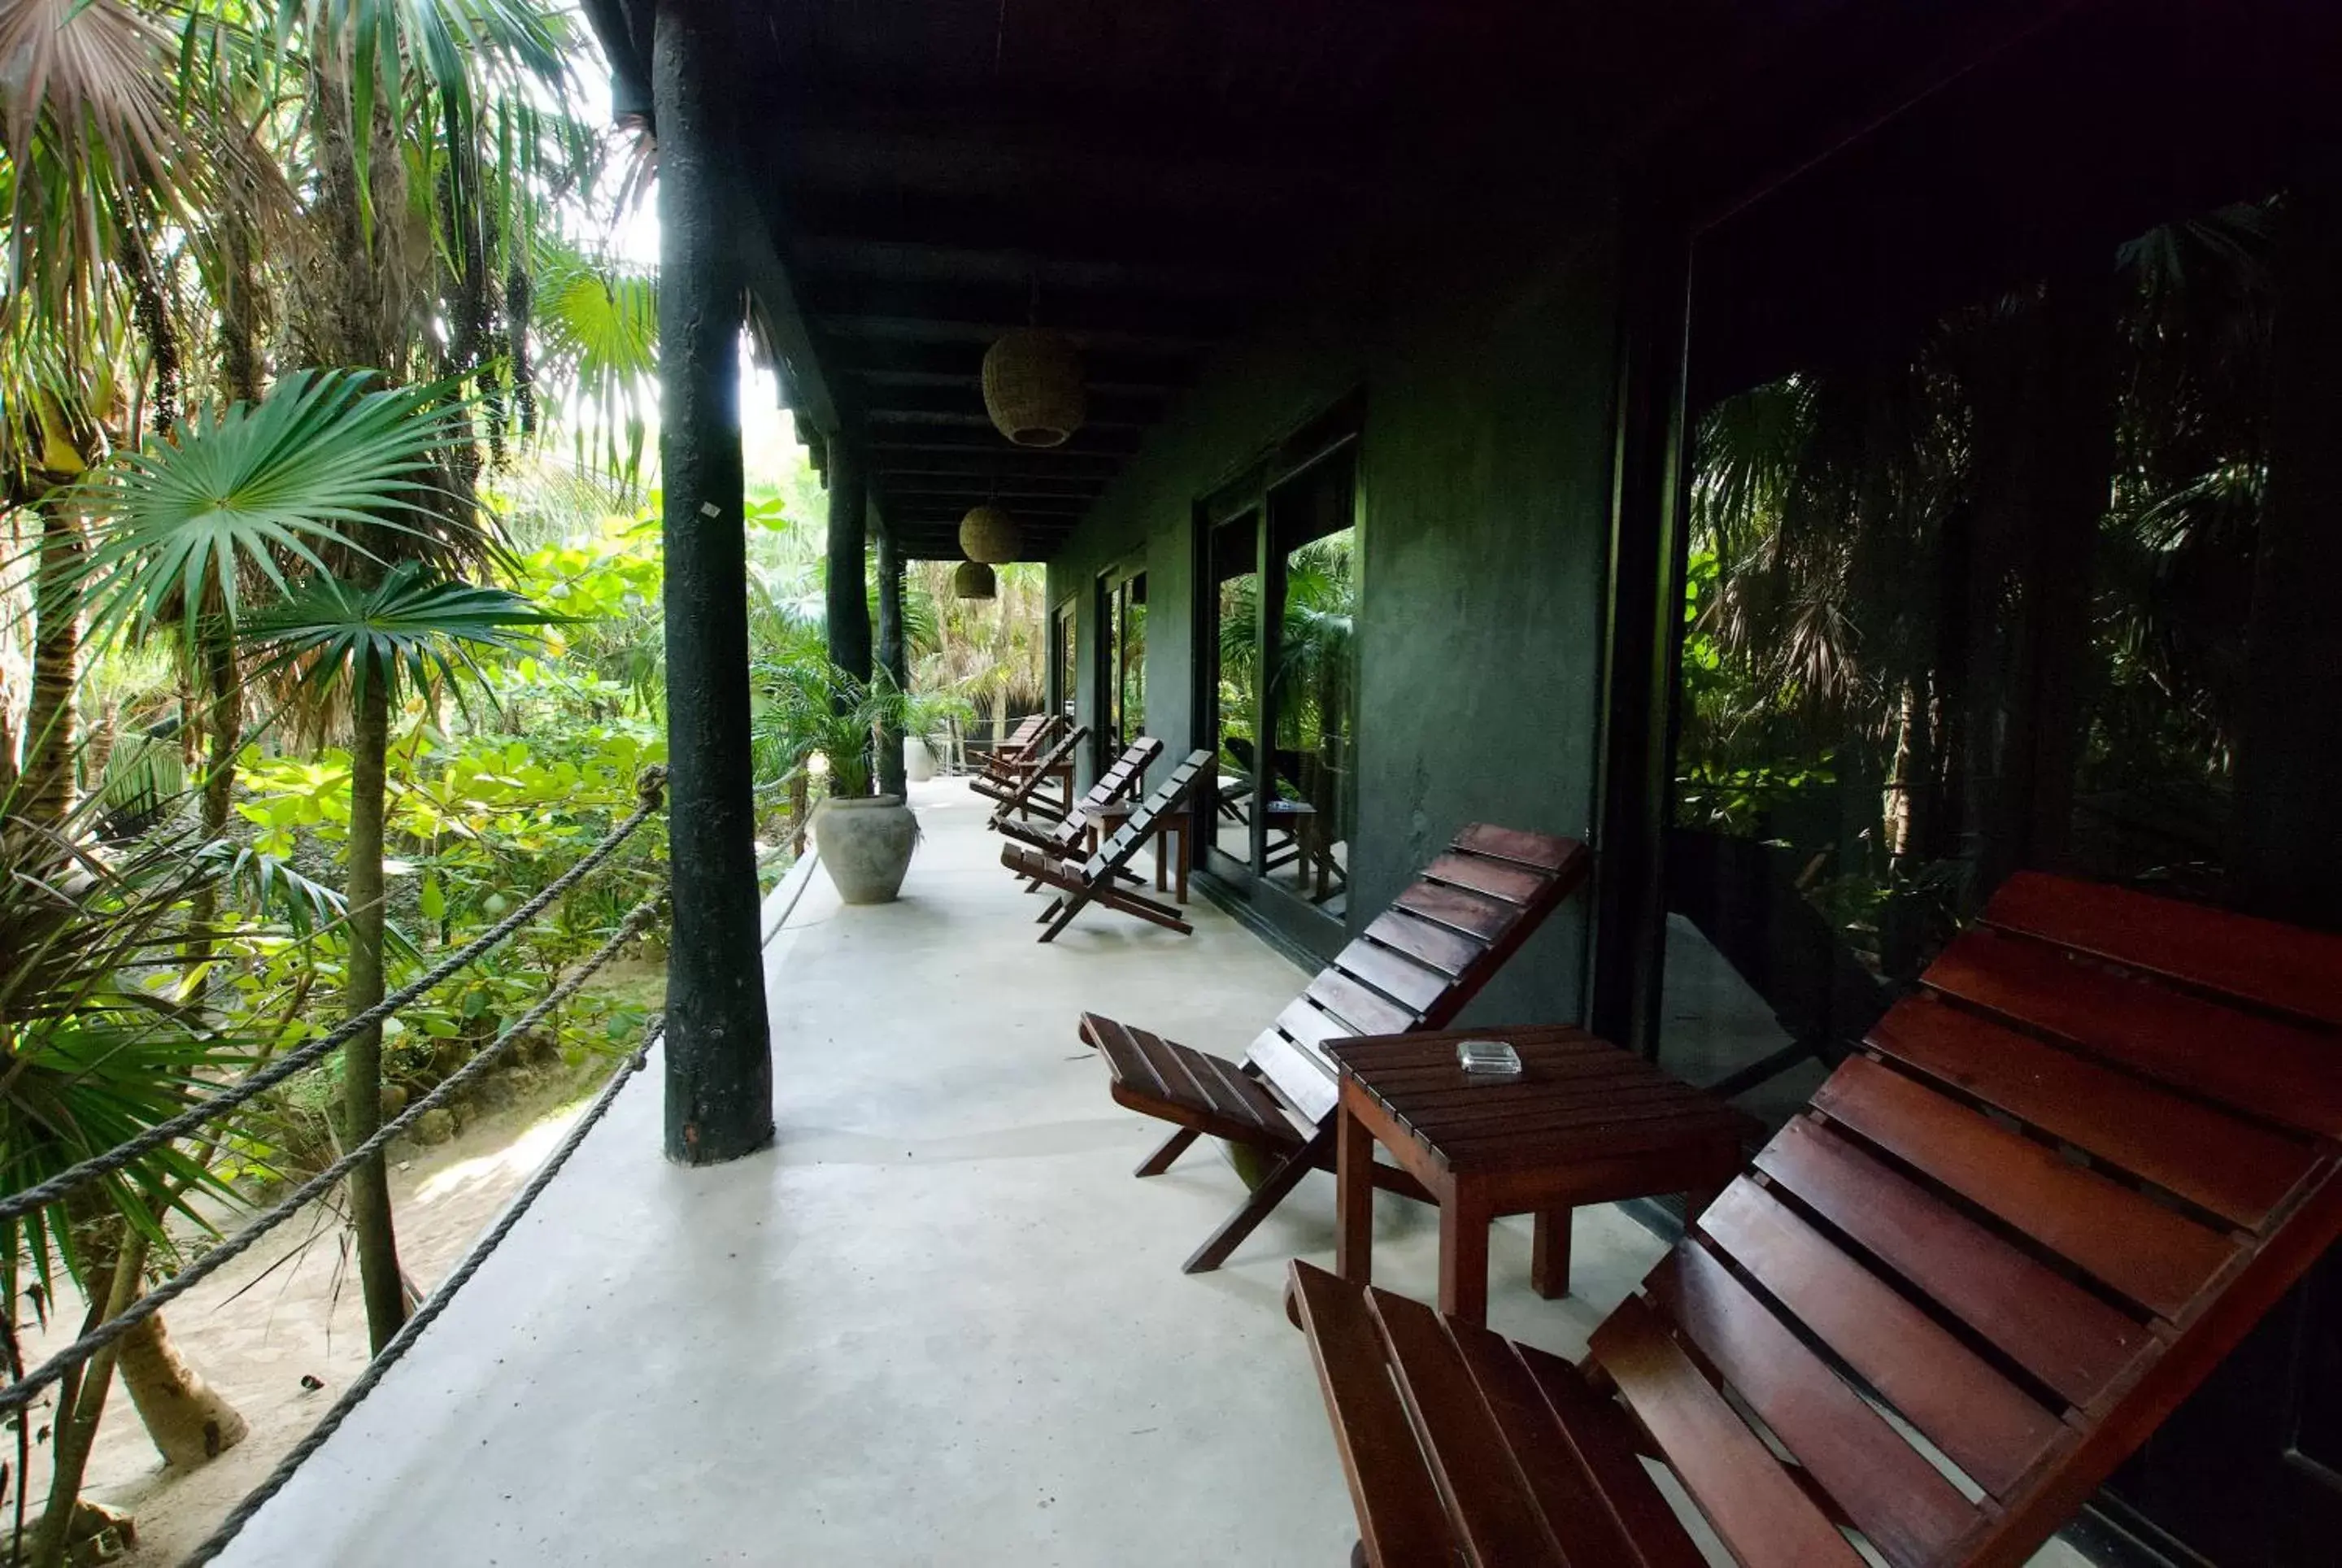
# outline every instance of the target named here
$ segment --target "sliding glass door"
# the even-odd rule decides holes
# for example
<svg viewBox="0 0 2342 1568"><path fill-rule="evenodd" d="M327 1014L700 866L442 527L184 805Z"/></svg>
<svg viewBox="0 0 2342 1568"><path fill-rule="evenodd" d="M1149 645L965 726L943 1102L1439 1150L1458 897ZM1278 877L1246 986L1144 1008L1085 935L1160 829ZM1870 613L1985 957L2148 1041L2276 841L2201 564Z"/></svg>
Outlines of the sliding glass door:
<svg viewBox="0 0 2342 1568"><path fill-rule="evenodd" d="M1213 813L1212 831L1201 836L1205 868L1246 893L1262 911L1310 946L1338 943L1345 928L1356 815L1356 726L1358 508L1354 439L1346 437L1320 446L1303 460L1260 472L1207 503L1200 527L1206 592L1199 595L1199 729L1216 757L1216 779L1201 804Z"/></svg>

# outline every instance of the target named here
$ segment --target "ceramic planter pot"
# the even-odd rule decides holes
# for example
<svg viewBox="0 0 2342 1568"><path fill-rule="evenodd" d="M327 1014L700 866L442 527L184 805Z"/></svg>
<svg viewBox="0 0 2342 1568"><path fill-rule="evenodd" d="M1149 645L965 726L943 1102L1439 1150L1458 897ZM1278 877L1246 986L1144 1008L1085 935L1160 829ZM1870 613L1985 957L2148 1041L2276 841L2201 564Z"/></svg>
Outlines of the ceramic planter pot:
<svg viewBox="0 0 2342 1568"><path fill-rule="evenodd" d="M918 737L906 736L903 741L906 777L909 781L924 783L934 779L936 773L936 763L932 752L924 740Z"/></svg>
<svg viewBox="0 0 2342 1568"><path fill-rule="evenodd" d="M894 900L905 878L918 834L916 818L899 795L825 799L815 811L811 827L822 864L845 904L873 904Z"/></svg>

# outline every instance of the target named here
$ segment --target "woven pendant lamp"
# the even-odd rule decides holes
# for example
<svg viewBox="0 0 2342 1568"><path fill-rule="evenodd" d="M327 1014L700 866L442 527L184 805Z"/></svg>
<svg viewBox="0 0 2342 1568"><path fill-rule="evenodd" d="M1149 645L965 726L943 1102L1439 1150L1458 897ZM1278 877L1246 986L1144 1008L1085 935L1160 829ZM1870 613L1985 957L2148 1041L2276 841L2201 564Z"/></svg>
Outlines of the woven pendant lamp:
<svg viewBox="0 0 2342 1568"><path fill-rule="evenodd" d="M954 578L955 598L979 601L996 598L996 577L991 566L982 562L970 560L963 563L956 568Z"/></svg>
<svg viewBox="0 0 2342 1568"><path fill-rule="evenodd" d="M1013 443L1025 447L1053 447L1062 444L1083 424L1087 408L1083 367L1077 347L1063 333L1030 326L1012 330L995 341L984 357L981 377L985 404L994 426Z"/></svg>
<svg viewBox="0 0 2342 1568"><path fill-rule="evenodd" d="M1017 559L1021 548L1021 530L1016 519L1004 508L989 503L972 508L960 523L958 538L964 554L970 562L1001 564Z"/></svg>

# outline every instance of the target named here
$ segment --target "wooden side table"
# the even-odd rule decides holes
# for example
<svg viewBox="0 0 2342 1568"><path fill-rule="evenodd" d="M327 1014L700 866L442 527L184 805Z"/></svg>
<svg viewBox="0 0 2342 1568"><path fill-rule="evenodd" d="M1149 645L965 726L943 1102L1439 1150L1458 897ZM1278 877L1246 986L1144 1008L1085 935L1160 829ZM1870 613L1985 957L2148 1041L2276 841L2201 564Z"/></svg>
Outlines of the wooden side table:
<svg viewBox="0 0 2342 1568"><path fill-rule="evenodd" d="M1168 863L1176 867L1176 900L1182 905L1187 904L1191 854L1190 835L1191 815L1189 809L1185 805L1157 813L1154 833L1156 854L1156 889L1166 890L1166 855L1171 839L1176 835L1178 844ZM1126 823L1141 801L1126 798L1099 806L1086 806L1082 809L1090 831L1086 846L1092 851Z"/></svg>
<svg viewBox="0 0 2342 1568"><path fill-rule="evenodd" d="M1371 1278L1372 1166L1379 1142L1440 1204L1438 1310L1479 1324L1486 1318L1488 1226L1499 1215L1531 1212L1536 1216L1531 1285L1548 1299L1566 1294L1571 1211L1576 1206L1670 1192L1687 1192L1695 1214L1737 1174L1744 1141L1761 1131L1753 1119L1669 1076L1646 1062L1572 1027L1506 1027L1357 1039L1326 1045L1341 1070L1336 1113L1337 1271L1346 1280L1366 1284ZM1496 1079L1468 1076L1456 1062L1456 1043L1470 1038L1511 1043L1525 1063L1520 1077Z"/></svg>

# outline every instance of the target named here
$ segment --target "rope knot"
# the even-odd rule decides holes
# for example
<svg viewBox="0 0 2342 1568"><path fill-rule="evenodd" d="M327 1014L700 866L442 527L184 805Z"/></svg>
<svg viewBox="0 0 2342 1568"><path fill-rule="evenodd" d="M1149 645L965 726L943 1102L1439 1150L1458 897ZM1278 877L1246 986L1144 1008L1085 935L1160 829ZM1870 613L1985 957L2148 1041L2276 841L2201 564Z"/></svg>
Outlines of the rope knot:
<svg viewBox="0 0 2342 1568"><path fill-rule="evenodd" d="M644 808L656 809L663 806L667 770L665 766L653 764L646 767L639 774L636 785L638 800Z"/></svg>

